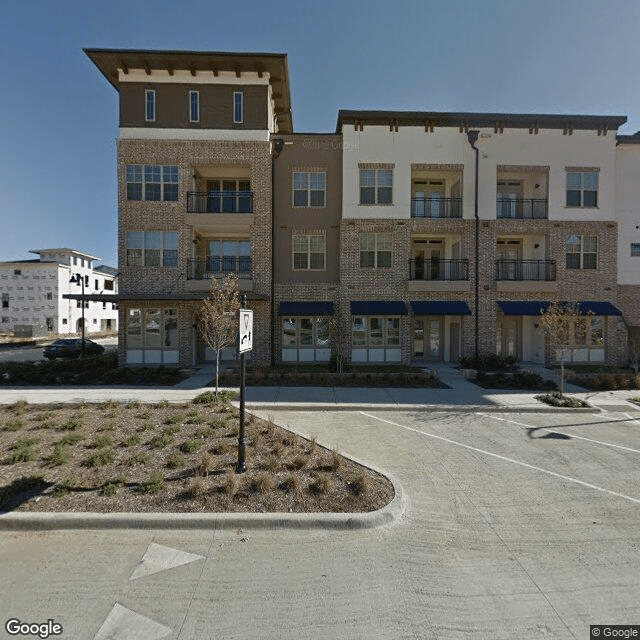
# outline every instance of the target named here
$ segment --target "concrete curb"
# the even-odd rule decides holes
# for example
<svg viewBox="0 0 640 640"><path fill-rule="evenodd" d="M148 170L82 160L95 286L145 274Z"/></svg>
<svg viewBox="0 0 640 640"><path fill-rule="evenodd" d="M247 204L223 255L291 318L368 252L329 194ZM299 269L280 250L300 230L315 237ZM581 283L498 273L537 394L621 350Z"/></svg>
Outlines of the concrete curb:
<svg viewBox="0 0 640 640"><path fill-rule="evenodd" d="M569 408L546 406L514 405L447 405L425 404L391 404L377 405L369 403L346 403L342 404L330 403L291 403L247 402L245 409L255 411L267 411L271 410L288 411L318 410L323 411L421 411L444 412L488 412L511 413L589 413L602 411L599 407L595 406L580 408ZM239 406L238 401L233 401L234 406Z"/></svg>

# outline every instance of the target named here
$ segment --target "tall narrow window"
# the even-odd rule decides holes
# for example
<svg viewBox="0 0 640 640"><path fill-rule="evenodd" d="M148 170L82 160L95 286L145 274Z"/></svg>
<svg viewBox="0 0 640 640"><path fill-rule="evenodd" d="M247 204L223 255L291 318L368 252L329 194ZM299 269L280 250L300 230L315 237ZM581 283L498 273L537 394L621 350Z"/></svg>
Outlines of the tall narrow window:
<svg viewBox="0 0 640 640"><path fill-rule="evenodd" d="M189 94L190 120L190 122L195 123L199 122L200 120L199 92L200 91L190 91Z"/></svg>
<svg viewBox="0 0 640 640"><path fill-rule="evenodd" d="M234 92L233 96L234 104L233 106L234 110L234 123L243 123L243 92L239 91L240 92Z"/></svg>
<svg viewBox="0 0 640 640"><path fill-rule="evenodd" d="M145 98L146 112L145 117L146 121L150 122L154 122L156 118L155 90L145 90Z"/></svg>

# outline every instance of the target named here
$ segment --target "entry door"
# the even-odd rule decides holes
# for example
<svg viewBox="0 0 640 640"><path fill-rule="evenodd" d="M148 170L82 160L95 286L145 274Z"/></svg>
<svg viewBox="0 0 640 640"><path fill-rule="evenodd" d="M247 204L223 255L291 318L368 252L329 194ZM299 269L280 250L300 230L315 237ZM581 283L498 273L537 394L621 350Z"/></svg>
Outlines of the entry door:
<svg viewBox="0 0 640 640"><path fill-rule="evenodd" d="M499 264L499 279L504 280L515 280L519 279L520 263L522 259L522 240L505 240L503 241L498 241L497 249L497 253Z"/></svg>
<svg viewBox="0 0 640 640"><path fill-rule="evenodd" d="M496 351L498 355L507 356L514 356L519 359L521 358L521 318L508 316L503 318L498 322L497 331L497 336Z"/></svg>
<svg viewBox="0 0 640 640"><path fill-rule="evenodd" d="M450 322L450 328L449 358L450 362L457 362L460 355L460 322Z"/></svg>
<svg viewBox="0 0 640 640"><path fill-rule="evenodd" d="M517 218L522 216L523 185L522 181L498 181L497 186L497 201L498 217L507 218Z"/></svg>
<svg viewBox="0 0 640 640"><path fill-rule="evenodd" d="M443 318L429 317L423 318L414 318L414 357L429 360L442 360L443 346Z"/></svg>
<svg viewBox="0 0 640 640"><path fill-rule="evenodd" d="M439 247L430 247L427 249L428 263L428 272L427 279L432 280L439 280L443 279L441 272L442 264L441 265L442 249Z"/></svg>

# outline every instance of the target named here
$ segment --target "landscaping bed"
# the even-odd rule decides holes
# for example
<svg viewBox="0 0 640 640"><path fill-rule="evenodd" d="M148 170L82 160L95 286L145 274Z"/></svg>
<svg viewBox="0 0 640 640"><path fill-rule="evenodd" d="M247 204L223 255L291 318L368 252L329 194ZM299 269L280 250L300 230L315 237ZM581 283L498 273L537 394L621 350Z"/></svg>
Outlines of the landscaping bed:
<svg viewBox="0 0 640 640"><path fill-rule="evenodd" d="M362 512L375 510L390 502L394 495L392 484L382 476L338 454L274 424L272 420L262 421L247 413L246 473L236 474L239 421L237 410L229 404L232 394L224 392L217 397L209 391L187 404L152 404L107 402L100 404L34 406L24 402L0 406L0 511L151 512Z"/></svg>
<svg viewBox="0 0 640 640"><path fill-rule="evenodd" d="M51 361L25 362L0 362L0 385L30 385L35 386L68 385L123 384L132 385L173 385L185 378L177 368L159 366L155 368L145 367L118 367L118 354L113 351L96 356L74 359L58 359Z"/></svg>
<svg viewBox="0 0 640 640"><path fill-rule="evenodd" d="M479 371L472 382L483 388L492 389L506 389L528 391L552 391L557 389L557 385L552 381L543 379L540 375L529 372L517 372L513 373L499 372L487 372Z"/></svg>
<svg viewBox="0 0 640 640"><path fill-rule="evenodd" d="M579 408L590 407L589 404L581 399L565 395L561 395L558 391L552 393L535 396L536 399L551 406L565 408Z"/></svg>

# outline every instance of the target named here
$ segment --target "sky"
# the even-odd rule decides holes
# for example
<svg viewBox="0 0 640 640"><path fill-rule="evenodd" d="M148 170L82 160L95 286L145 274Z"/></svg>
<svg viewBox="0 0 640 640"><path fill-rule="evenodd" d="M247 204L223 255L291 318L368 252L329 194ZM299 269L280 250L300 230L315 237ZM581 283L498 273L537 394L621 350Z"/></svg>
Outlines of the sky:
<svg viewBox="0 0 640 640"><path fill-rule="evenodd" d="M619 133L630 134L640 129L640 2L636 0L485 0L324 0L318 3L301 0L222 2L215 0L191 0L187 3L163 0L30 0L0 0L0 261L35 258L28 250L68 246L100 258L102 263L117 267L117 190L116 185L117 93L83 52L83 48L179 49L209 51L275 52L288 54L294 132L334 132L339 109L375 109L482 112L623 115L629 119Z"/></svg>

